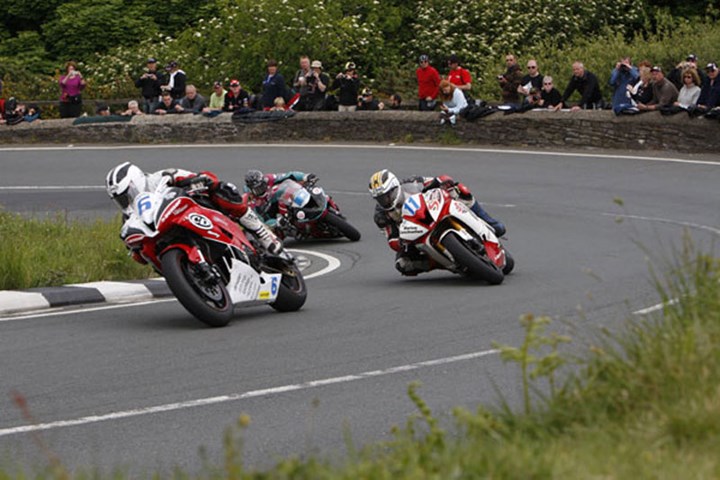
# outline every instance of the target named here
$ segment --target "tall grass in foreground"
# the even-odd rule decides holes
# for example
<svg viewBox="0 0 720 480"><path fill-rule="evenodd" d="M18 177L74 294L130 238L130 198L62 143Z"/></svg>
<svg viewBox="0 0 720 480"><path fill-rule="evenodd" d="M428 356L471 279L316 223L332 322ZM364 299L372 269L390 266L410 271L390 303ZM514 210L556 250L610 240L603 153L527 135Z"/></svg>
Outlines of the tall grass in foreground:
<svg viewBox="0 0 720 480"><path fill-rule="evenodd" d="M553 383L550 396L528 398L522 413L506 408L491 410L481 406L475 411L455 409L455 430L446 431L422 399L418 385L411 384L407 393L419 412L402 427L395 427L392 441L356 449L348 438L348 457L343 463L319 458L285 459L268 471L251 471L243 464L242 445L251 419L243 414L224 437L225 463L209 468L199 479L473 479L482 478L505 479L717 479L720 473L720 264L715 258L688 250L658 283L662 298L669 303L662 315L629 320L626 329L616 334L607 333L578 357L565 355L557 348L568 339L545 334L546 318L526 316L521 319L529 337L519 348L502 347L504 359L520 364L525 384L538 378ZM572 376L560 382L553 373L565 361L576 366ZM65 471L56 469L46 477L67 478ZM174 478L195 478L176 471Z"/></svg>
<svg viewBox="0 0 720 480"><path fill-rule="evenodd" d="M152 273L151 269L138 265L127 256L127 251L118 236L121 223L119 218L112 221L96 220L92 222L69 220L61 215L47 218L26 218L16 214L0 211L0 290L29 288L91 281L145 278Z"/></svg>

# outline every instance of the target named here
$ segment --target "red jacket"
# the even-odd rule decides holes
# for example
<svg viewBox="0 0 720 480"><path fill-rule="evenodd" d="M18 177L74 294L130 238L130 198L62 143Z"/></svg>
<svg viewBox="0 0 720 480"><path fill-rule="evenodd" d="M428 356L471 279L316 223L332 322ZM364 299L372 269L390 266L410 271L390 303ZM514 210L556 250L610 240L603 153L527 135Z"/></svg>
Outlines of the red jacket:
<svg viewBox="0 0 720 480"><path fill-rule="evenodd" d="M418 99L424 99L428 97L435 99L438 94L440 80L440 76L437 70L433 67L428 65L426 68L417 68L416 73L418 85Z"/></svg>

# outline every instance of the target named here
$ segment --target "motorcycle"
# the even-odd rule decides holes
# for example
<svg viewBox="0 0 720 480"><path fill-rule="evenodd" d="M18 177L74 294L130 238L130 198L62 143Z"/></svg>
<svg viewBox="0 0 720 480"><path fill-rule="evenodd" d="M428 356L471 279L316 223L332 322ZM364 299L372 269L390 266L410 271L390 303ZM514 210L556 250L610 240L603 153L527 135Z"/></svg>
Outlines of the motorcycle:
<svg viewBox="0 0 720 480"><path fill-rule="evenodd" d="M133 213L123 227L121 236L129 249L139 254L138 261L149 263L157 273L165 277L170 290L184 307L203 323L213 327L226 326L232 318L235 307L268 304L277 311L296 311L304 305L307 293L305 282L293 256L287 250L276 256L266 253L253 237L249 237L240 225L215 209L203 191L203 185L196 184L187 190L178 187L162 186L156 191L138 195L132 205Z"/></svg>
<svg viewBox="0 0 720 480"><path fill-rule="evenodd" d="M455 199L448 191L437 188L410 196L404 203L402 209L402 221L399 228L401 240L416 247L445 269L475 279L484 280L491 284L500 284L514 268L514 260L501 243L490 226L476 215L463 203Z"/></svg>
<svg viewBox="0 0 720 480"><path fill-rule="evenodd" d="M270 191L270 198L276 198L278 203L278 211L279 215L277 219L276 234L281 238L293 237L297 240L312 238L324 239L346 237L352 241L358 241L361 237L360 232L347 221L340 211L339 207L331 197L325 193L324 189L312 183L302 185L292 179L288 179L273 187L274 191Z"/></svg>

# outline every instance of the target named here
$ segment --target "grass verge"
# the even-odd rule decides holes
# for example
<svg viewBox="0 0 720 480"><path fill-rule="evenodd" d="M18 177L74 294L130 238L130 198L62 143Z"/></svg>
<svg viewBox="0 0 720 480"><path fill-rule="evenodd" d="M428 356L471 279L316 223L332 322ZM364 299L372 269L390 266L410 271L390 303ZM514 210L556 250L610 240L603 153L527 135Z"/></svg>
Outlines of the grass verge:
<svg viewBox="0 0 720 480"><path fill-rule="evenodd" d="M121 223L119 217L112 221L97 220L93 222L71 221L61 215L47 218L26 218L16 214L0 211L0 290L19 289L103 280L113 280L146 278L153 273L150 268L141 266L128 258L127 251L118 236Z"/></svg>
<svg viewBox="0 0 720 480"><path fill-rule="evenodd" d="M504 360L518 364L522 372L524 403L520 412L507 407L491 410L481 406L474 411L455 409L453 431L445 430L420 396L418 385L411 384L407 393L419 412L402 427L395 428L392 441L356 449L348 438L348 458L339 465L337 460L288 458L267 471L252 471L243 464L242 444L250 418L244 414L225 434L225 464L210 468L198 478L219 479L495 479L596 478L709 479L720 478L720 457L716 452L720 441L720 262L712 256L696 253L689 246L664 277L655 279L666 307L660 315L630 319L625 329L617 333L603 332L578 355L563 354L559 348L573 339L546 332L549 319L527 315L521 319L527 337L520 347L498 345ZM70 474L55 462L45 478L71 478ZM572 373L560 382L556 370L569 363ZM550 384L549 394L540 395L539 382ZM174 477L194 478L175 471ZM13 477L0 472L0 479Z"/></svg>

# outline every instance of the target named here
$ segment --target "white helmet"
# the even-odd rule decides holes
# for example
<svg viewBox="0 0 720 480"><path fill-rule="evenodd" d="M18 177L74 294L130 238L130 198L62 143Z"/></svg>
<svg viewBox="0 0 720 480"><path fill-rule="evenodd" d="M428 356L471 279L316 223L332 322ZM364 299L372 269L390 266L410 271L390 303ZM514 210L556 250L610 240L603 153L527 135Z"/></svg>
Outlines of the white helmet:
<svg viewBox="0 0 720 480"><path fill-rule="evenodd" d="M130 214L130 206L137 195L147 190L147 179L145 173L137 166L129 162L125 162L111 169L107 175L106 180L106 189L108 194L112 199L125 214Z"/></svg>
<svg viewBox="0 0 720 480"><path fill-rule="evenodd" d="M403 200L402 192L398 178L391 172L387 168L377 172L372 175L369 184L369 190L371 195L384 210L392 210L399 207Z"/></svg>

